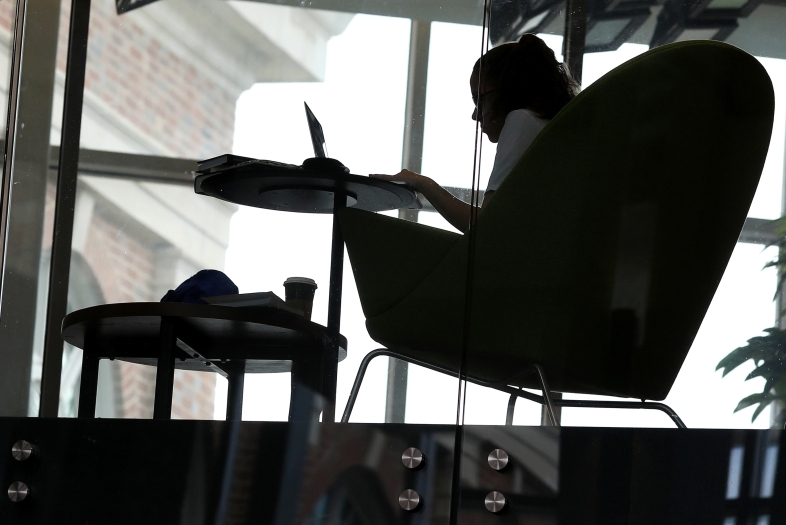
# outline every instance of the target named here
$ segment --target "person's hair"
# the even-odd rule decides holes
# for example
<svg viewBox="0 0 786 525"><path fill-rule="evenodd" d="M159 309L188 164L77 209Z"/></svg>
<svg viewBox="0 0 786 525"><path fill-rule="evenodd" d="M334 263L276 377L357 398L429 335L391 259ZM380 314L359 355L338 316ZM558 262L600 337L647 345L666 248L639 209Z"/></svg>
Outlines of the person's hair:
<svg viewBox="0 0 786 525"><path fill-rule="evenodd" d="M500 45L490 50L475 63L474 70L485 78L484 84L493 86L496 95L493 105L494 112L503 116L516 109L529 109L543 118L552 119L579 91L579 85L571 76L566 65L557 61L554 53L543 40L532 34L525 34L516 42Z"/></svg>

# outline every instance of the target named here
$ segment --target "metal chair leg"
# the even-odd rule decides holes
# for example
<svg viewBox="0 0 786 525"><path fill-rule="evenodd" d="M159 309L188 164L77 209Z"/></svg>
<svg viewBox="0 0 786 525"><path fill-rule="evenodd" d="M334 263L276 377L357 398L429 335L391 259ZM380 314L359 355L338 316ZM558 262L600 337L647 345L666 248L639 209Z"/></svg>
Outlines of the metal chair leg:
<svg viewBox="0 0 786 525"><path fill-rule="evenodd" d="M549 389L544 372L539 365L531 365L512 378L501 382L489 382L467 377L467 381L482 386L495 389L510 394L506 424L512 424L513 414L515 406L514 398L520 397L544 405L552 421L556 426L560 426L560 419L556 407L608 408L625 409L643 409L658 410L667 414L678 428L687 428L675 411L663 403L640 401L604 401L555 399ZM342 424L348 421L355 403L368 365L375 357L386 356L391 357L454 377L460 376L456 372L414 359L383 348L369 352L362 360L345 409L341 420ZM526 391L509 386L507 383L519 378L522 374L527 375L536 371L544 395L540 396Z"/></svg>
<svg viewBox="0 0 786 525"><path fill-rule="evenodd" d="M343 414L341 420L342 424L348 422L350 416L357 398L367 368L371 361L377 357L385 356L394 358L428 369L454 377L459 377L458 373L451 370L442 368L416 359L411 358L387 349L382 348L369 352L363 359L360 365ZM467 378L468 382L495 389L542 404L545 402L544 397L522 390L517 390L513 387Z"/></svg>
<svg viewBox="0 0 786 525"><path fill-rule="evenodd" d="M509 398L507 408L506 415L506 419L505 426L513 426L513 421L516 401L519 397L512 393Z"/></svg>
<svg viewBox="0 0 786 525"><path fill-rule="evenodd" d="M534 372L536 375L540 384L543 395L542 399L536 401L543 405L543 413L542 422L548 418L553 426L560 426L559 409L555 407L554 399L555 395L551 391L548 385L545 374L541 367L536 364L532 364L525 367L515 374L504 380L488 384L491 388L502 389L517 380L527 376ZM506 417L506 425L512 425L512 421L515 409L515 398L519 397L519 393L512 393L508 403L508 411Z"/></svg>
<svg viewBox="0 0 786 525"><path fill-rule="evenodd" d="M541 367L534 363L531 367L535 370L541 384L543 395L547 409L554 426L560 427L560 422L557 416L552 397L551 392L548 386L545 375Z"/></svg>
<svg viewBox="0 0 786 525"><path fill-rule="evenodd" d="M633 409L645 409L662 411L668 415L678 428L686 429L687 427L675 411L666 404L658 402L636 401L613 401L591 400L568 400L562 399L560 400L555 400L555 404L562 407L593 408Z"/></svg>
<svg viewBox="0 0 786 525"><path fill-rule="evenodd" d="M353 409L366 371L369 364L374 358L388 354L387 349L379 349L370 352L364 357L360 365L346 406L341 419L341 423L347 423Z"/></svg>

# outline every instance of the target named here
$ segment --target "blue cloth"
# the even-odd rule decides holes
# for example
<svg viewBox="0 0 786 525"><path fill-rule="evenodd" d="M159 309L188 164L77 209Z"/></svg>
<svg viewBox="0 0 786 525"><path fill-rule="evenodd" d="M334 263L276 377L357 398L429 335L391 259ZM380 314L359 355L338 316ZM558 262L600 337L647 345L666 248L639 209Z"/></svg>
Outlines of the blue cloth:
<svg viewBox="0 0 786 525"><path fill-rule="evenodd" d="M202 298L207 297L223 295L235 294L239 293L238 287L221 271L205 269L200 271L193 276L187 279L174 290L169 290L165 296L161 299L161 302L173 302L207 304Z"/></svg>

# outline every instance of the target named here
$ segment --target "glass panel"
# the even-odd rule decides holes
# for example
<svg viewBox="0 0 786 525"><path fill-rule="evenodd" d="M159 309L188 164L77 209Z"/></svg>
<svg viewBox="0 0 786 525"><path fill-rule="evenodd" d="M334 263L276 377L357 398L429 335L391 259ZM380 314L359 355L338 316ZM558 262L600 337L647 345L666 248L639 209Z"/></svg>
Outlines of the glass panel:
<svg viewBox="0 0 786 525"><path fill-rule="evenodd" d="M326 327L329 314L332 220L330 213L291 213L234 204L194 193L184 172L194 171L197 161L226 154L298 165L315 154L303 106L304 100L321 124L327 155L344 163L355 174L396 174L404 167L427 174L442 186L468 188L472 185L475 125L469 77L481 47L482 6L456 6L443 13L439 4L392 7L366 1L360 10L331 4L304 7L252 2L203 2L198 5L168 0L117 13L112 1L93 3L81 143L83 172L80 176L74 230L74 258L84 260L84 282L71 281L71 311L97 304L157 301L200 269L224 270L242 294L270 291L284 300L284 280L302 276L317 282L311 320ZM380 273L364 285L378 288L377 281L402 279L388 290L363 291L362 270L354 260L372 247L353 255L351 238L344 265L340 331L348 340L347 356L338 366L336 419L341 417L363 358L376 348L400 349L406 356L458 373L460 351L435 359L388 338L395 323L406 324L407 309L373 312L384 294L402 295L392 303L412 301L402 290L418 286L421 259L433 265L446 255L455 238L445 233L429 241L427 229L417 251L406 250L408 234L391 231L392 253L374 264ZM370 361L350 422L456 423L458 381L453 376L383 356ZM118 359L100 361L97 414L110 417L152 417L156 369ZM225 418L232 387L222 375L190 370L174 372L173 418ZM245 376L243 420L286 421L293 402L288 358L283 365ZM67 348L63 379L61 415L76 415L81 350ZM435 214L426 199L424 211L389 206L381 214L427 224ZM453 295L462 301L463 259L455 256ZM449 325L452 351L460 346L461 324L457 315ZM366 328L365 318L377 317L377 328ZM80 293L90 282L97 294Z"/></svg>
<svg viewBox="0 0 786 525"><path fill-rule="evenodd" d="M482 523L505 508L503 521L554 523L580 511L587 522L671 512L699 524L693 513L714 513L715 522L767 524L784 512L778 498L781 432L737 431L782 426L781 405L733 410L741 400L766 388L763 377L745 378L779 352L780 331L762 331L782 319L777 267L783 233L772 221L783 214L786 61L775 29L786 12L778 6L715 0L706 10L689 2L494 2L316 2L93 0L63 357L59 415L80 421L10 419L6 433L51 439L54 429L73 428L59 445L98 429L88 446L65 447L89 475L96 487L140 487L136 473L169 466L162 494L151 506L184 522L231 519L268 523ZM24 73L38 82L20 98L15 153L0 332L6 359L0 415L35 414L53 235L55 190L68 3L56 14L44 0L30 0ZM679 418L651 401L664 401L691 427L735 429L709 432L623 432L605 429L570 430L563 426L673 427ZM717 364L731 351L762 334L763 352L722 377ZM772 137L768 146L767 86L758 64L766 70L776 94ZM698 37L730 42L756 56L755 60L723 46L689 43ZM148 423L90 421L90 417L159 419ZM142 522L149 508L142 503L129 511ZM170 424L168 418L227 421ZM570 71L585 90L576 99Z"/></svg>
<svg viewBox="0 0 786 525"><path fill-rule="evenodd" d="M3 40L3 51L0 55L0 76L3 80L2 87L2 104L0 104L0 117L2 122L6 122L7 120L9 82L11 71L12 52L14 27L16 16L16 5L10 2L0 5L0 27L2 28Z"/></svg>
<svg viewBox="0 0 786 525"><path fill-rule="evenodd" d="M52 123L63 119L58 99L62 99L62 70L56 67L58 51L62 51L61 27L68 18L69 3L56 0L35 0L25 4L24 20L17 20L17 3L11 2L0 5L0 103L2 122L7 126L4 134L5 166L13 166L13 172L4 172L4 227L4 252L2 283L2 321L0 325L0 337L4 342L4 354L9 363L2 371L3 400L0 404L0 414L7 416L37 415L40 389L42 330L37 324L40 312L45 312L47 304L46 287L47 276L40 271L47 265L48 247L51 243L53 187L57 164L56 141L52 135ZM25 28L23 35L14 33L17 23ZM22 77L18 76L20 67L24 72Z"/></svg>
<svg viewBox="0 0 786 525"><path fill-rule="evenodd" d="M496 383L495 389L476 385L468 388L463 422L471 424L503 424L507 417L514 425L535 425L548 420L538 404L519 398L513 417L506 407L509 397L503 385L533 387L539 383L533 379L516 378L516 367L523 355L539 355L557 393L563 388L565 404L623 400L638 396L610 396L615 381L631 391L653 379L644 379L643 372L625 368L647 337L654 337L653 313L647 313L649 326L643 318L632 318L627 336L619 326L623 318L599 313L610 305L626 303L635 316L645 316L632 302L637 286L646 286L631 274L621 277L628 270L656 280L657 269L644 263L650 248L662 258L659 264L671 257L684 261L676 265L670 278L662 277L664 288L684 277L690 266L689 256L699 261L699 253L706 253L707 263L726 271L707 284L714 295L703 295L705 303L690 314L698 317L692 327L686 329L686 341L680 344L688 357L672 364L668 383L655 398L673 408L689 427L730 428L765 428L775 424L782 408L775 402L752 418L758 403L735 412L742 399L763 391L766 381L761 376L745 381L758 365L750 359L723 378L717 364L735 348L746 346L749 339L767 334L763 331L777 322L782 300L772 301L777 292L776 268L761 269L778 257L777 248L767 246L779 242L783 233L768 221L783 215L784 130L786 128L784 53L776 36L774 21L786 18L786 10L747 3L710 5L719 11L691 9L677 2L666 2L664 5L597 3L587 7L587 15L563 22L570 27L573 51L580 50L566 58L580 78L586 100L596 100L594 114L587 108L574 110L562 122L573 122L572 126L542 135L517 168L522 182L508 184L522 193L518 196L518 214L529 218L526 225L512 211L507 223L495 224L500 233L494 234L495 227L483 225L494 222L496 205L479 214L474 268L473 324L466 366L478 374L472 379ZM757 163L764 163L757 188L750 201L720 195L721 181L732 180L732 174L719 175L727 167L718 167L718 179L709 176L708 167L723 157L722 138L717 139L717 150L709 153L713 144L696 135L696 152L681 157L675 144L667 148L658 141L653 119L637 122L632 116L669 89L667 79L626 84L626 88L618 87L618 100L626 100L628 105L615 114L617 102L602 94L613 84L608 79L655 46L706 38L725 41L753 54L771 81L775 93L774 119L771 136L757 140L755 148L768 148L766 157L750 155L749 162L736 168L740 184L747 171L752 181L758 173ZM621 203L614 199L634 199L641 207L646 191L642 188L636 199L629 194L628 184L641 184L645 165L637 169L634 154L644 157L650 154L640 147L646 135L663 158L674 159L651 183L667 186L670 172L688 165L702 150L705 160L686 173L684 182L669 191L673 196L695 192L690 204L660 209L651 216L644 208L621 208L618 216L602 219L603 214ZM674 426L674 421L664 411L564 407L560 409L562 424L572 426ZM533 22L557 15L546 15L535 3L523 3L513 13L505 1L492 4L491 51L504 55L501 50L526 32ZM734 250L723 252L712 264L710 253L721 245L705 241L722 226L707 224L706 229L694 229L699 217L688 218L723 201L738 222L728 226L725 234L729 238L743 231ZM533 29L554 51L558 61L562 61L561 27L552 22L540 23ZM490 261L502 260L525 245L534 252L515 261L521 275L512 275L506 285L496 281L509 268ZM688 288L707 276L699 276L683 289L684 297L674 290L672 298L663 300L664 320L670 310L681 311L692 292ZM497 149L484 143L480 166L480 190L496 159L499 161L499 143ZM615 337L630 337L630 353L604 362L619 342ZM581 385L555 386L573 373L577 377L583 372L573 367L597 370L586 377ZM609 337L608 348L591 360L593 338ZM718 115L731 112L727 99L713 99ZM616 242L619 250L605 262L597 257ZM629 118L630 131L602 127ZM596 172L599 163L608 163L605 173L596 175L591 184L584 177ZM631 176L603 185L604 177L630 172ZM728 136L740 136L733 149L745 139L739 129L728 126ZM576 138L588 129L598 129L602 142L590 133L582 142ZM749 125L754 127L767 120L765 108ZM710 109L695 104L708 121L716 117ZM542 271L527 287L521 283L527 280L527 272ZM606 384L606 395L589 395L587 392ZM562 328L548 320L562 310ZM692 248L676 239L695 236ZM510 330L507 340L497 340L497 333ZM659 347L650 351L668 356L669 349ZM584 247L579 253L569 247L570 242ZM752 78L759 74L753 61L750 64ZM762 87L759 100L767 100L766 88ZM606 208L590 211L609 198ZM559 174L550 171L549 165L562 167ZM672 104L685 104L675 93ZM658 244L651 244L657 224ZM654 377L658 363L648 365ZM616 279L628 279L627 284L613 284ZM594 281L609 272L606 282ZM584 196L575 192L576 187L584 188ZM540 210L530 217L527 208ZM549 151L552 161L547 161L543 151ZM748 215L743 228L743 207ZM690 180L703 181L690 188ZM509 107L504 110L510 119L513 115ZM523 61L515 67L532 67ZM594 307L591 294L600 301ZM490 339L497 342L484 350ZM708 86L706 92L712 93L716 86ZM657 117L665 120L667 109ZM488 68L489 75L495 72L493 64ZM631 92L640 98L625 98ZM558 288L572 286L573 292ZM698 246L706 246L708 251L699 251ZM509 362L512 370L499 363ZM675 122L683 116L673 115Z"/></svg>
<svg viewBox="0 0 786 525"><path fill-rule="evenodd" d="M673 513L716 512L715 522L768 523L778 517L779 432L639 433L563 429L548 425L673 427L677 418L638 401L665 401L690 427L758 429L781 425L779 405L733 411L741 399L766 389L763 378L745 379L760 362L750 358L723 378L717 366L724 356L781 319L777 268L764 267L779 256L782 233L771 221L783 214L786 60L774 23L785 17L779 6L716 0L704 9L689 2L460 2L316 2L93 0L68 296L59 414L79 421L13 419L7 432L43 437L56 426L102 430L70 460L136 479L135 462L172 466L163 495L180 522L232 519L275 523L482 522L511 503L504 521L554 523L573 512L645 516L662 486L703 487L715 505L690 500ZM30 0L25 68L33 87L20 98L12 184L0 334L7 355L0 415L35 414L53 235L55 190L68 3L58 13L42 0ZM727 41L754 54L775 85L774 129L767 151L766 83L755 61L727 47L692 47L696 37ZM225 423L94 422L90 417L229 420ZM701 49L723 49L740 59L725 77L727 55L703 63ZM351 424L324 424L341 418L352 407ZM576 99L570 70L585 91ZM783 349L771 343L761 361ZM779 331L753 343L777 340Z"/></svg>

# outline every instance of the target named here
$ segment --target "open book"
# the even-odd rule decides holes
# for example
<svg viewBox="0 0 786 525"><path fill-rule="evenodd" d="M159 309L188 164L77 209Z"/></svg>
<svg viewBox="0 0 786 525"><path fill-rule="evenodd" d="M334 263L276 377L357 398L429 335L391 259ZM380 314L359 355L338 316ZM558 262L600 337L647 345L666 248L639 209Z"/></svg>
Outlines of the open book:
<svg viewBox="0 0 786 525"><path fill-rule="evenodd" d="M298 309L293 308L285 303L286 302L272 292L255 292L257 293L235 294L207 297L203 298L208 304L215 305L238 307L265 306L276 308L298 315L303 316L304 312Z"/></svg>

